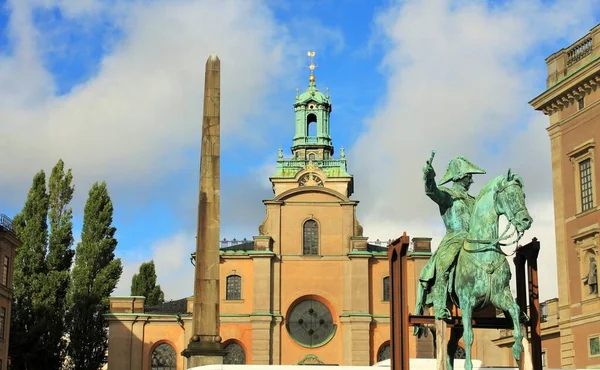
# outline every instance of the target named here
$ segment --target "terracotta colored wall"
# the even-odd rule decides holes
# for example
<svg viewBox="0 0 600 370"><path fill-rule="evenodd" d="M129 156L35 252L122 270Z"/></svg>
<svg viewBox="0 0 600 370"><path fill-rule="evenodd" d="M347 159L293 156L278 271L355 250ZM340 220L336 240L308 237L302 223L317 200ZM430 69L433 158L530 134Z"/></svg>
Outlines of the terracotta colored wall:
<svg viewBox="0 0 600 370"><path fill-rule="evenodd" d="M235 341L240 344L243 348L245 352L246 358L246 363L251 365L252 361L252 353L251 349L252 345L252 325L249 323L240 323L224 322L227 318L223 318L221 323L220 330L220 334L223 339L223 343L225 346L231 341Z"/></svg>
<svg viewBox="0 0 600 370"><path fill-rule="evenodd" d="M595 322L573 328L573 335L575 339L574 348L574 359L576 368L585 368L589 366L596 365L594 366L600 365L600 356L589 357L589 336L594 335L600 335L600 320Z"/></svg>
<svg viewBox="0 0 600 370"><path fill-rule="evenodd" d="M384 315L389 316L390 312L390 301L383 301L383 278L389 276L389 262L385 259L372 259L369 263L370 272L369 270L370 279L369 284L371 293L369 297L370 302L369 304L370 312L374 315ZM389 340L389 332L387 337Z"/></svg>
<svg viewBox="0 0 600 370"><path fill-rule="evenodd" d="M558 334L548 338L544 338L542 345L542 351L546 353L546 368L561 368L560 349L560 338Z"/></svg>
<svg viewBox="0 0 600 370"><path fill-rule="evenodd" d="M184 340L184 329L180 326L171 322L155 322L157 323L151 322L150 324L146 324L144 335L144 344L143 369L150 369L151 353L155 347L162 343L167 343L173 347L177 355L177 369L184 369L184 357L179 355L185 348L186 344Z"/></svg>
<svg viewBox="0 0 600 370"><path fill-rule="evenodd" d="M254 289L253 268L252 260L248 258L238 259L223 259L222 257L220 267L220 310L221 314L248 314L252 313L252 298ZM227 275L238 274L241 278L241 300L230 301L226 300L226 289Z"/></svg>

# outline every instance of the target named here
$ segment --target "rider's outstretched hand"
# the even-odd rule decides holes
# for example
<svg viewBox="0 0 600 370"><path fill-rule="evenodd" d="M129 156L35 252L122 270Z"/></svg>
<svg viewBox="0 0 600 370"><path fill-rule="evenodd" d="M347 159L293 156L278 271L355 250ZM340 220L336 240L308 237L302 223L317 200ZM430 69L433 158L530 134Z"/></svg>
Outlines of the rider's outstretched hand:
<svg viewBox="0 0 600 370"><path fill-rule="evenodd" d="M423 169L424 176L430 179L434 178L436 175L435 171L433 167L429 161L427 161Z"/></svg>

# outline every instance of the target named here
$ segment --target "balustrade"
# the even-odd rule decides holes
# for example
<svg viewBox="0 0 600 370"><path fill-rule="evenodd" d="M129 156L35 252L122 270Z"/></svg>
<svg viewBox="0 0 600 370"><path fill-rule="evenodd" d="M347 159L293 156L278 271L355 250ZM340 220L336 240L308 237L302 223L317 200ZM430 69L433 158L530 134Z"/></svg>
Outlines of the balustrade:
<svg viewBox="0 0 600 370"><path fill-rule="evenodd" d="M588 37L588 38L570 48L567 52L567 67L575 63L583 58L588 55L592 53L593 47L593 41L592 37Z"/></svg>

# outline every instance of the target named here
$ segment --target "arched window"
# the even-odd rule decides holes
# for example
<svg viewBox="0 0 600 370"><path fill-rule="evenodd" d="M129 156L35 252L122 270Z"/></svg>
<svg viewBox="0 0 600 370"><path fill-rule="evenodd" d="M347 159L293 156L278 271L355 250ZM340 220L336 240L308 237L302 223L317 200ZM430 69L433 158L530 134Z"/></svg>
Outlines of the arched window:
<svg viewBox="0 0 600 370"><path fill-rule="evenodd" d="M304 223L303 228L303 255L318 255L318 223L314 220L309 220Z"/></svg>
<svg viewBox="0 0 600 370"><path fill-rule="evenodd" d="M152 353L151 362L151 370L176 370L176 353L172 346L166 343L162 343L155 347Z"/></svg>
<svg viewBox="0 0 600 370"><path fill-rule="evenodd" d="M317 135L317 117L314 113L310 113L307 117L307 136L312 137L316 137Z"/></svg>
<svg viewBox="0 0 600 370"><path fill-rule="evenodd" d="M389 301L389 276L383 278L383 282L382 287L383 291L382 293L383 301Z"/></svg>
<svg viewBox="0 0 600 370"><path fill-rule="evenodd" d="M237 275L229 275L226 280L226 300L241 300L241 276Z"/></svg>
<svg viewBox="0 0 600 370"><path fill-rule="evenodd" d="M311 161L315 161L316 159L316 154L314 153L309 153L309 160Z"/></svg>
<svg viewBox="0 0 600 370"><path fill-rule="evenodd" d="M390 359L390 350L391 350L389 342L386 342L385 344L381 346L378 352L377 356L377 360L378 362Z"/></svg>
<svg viewBox="0 0 600 370"><path fill-rule="evenodd" d="M245 352L243 348L239 343L233 341L225 346L225 350L229 352L224 356L223 360L223 364L246 364L246 359Z"/></svg>

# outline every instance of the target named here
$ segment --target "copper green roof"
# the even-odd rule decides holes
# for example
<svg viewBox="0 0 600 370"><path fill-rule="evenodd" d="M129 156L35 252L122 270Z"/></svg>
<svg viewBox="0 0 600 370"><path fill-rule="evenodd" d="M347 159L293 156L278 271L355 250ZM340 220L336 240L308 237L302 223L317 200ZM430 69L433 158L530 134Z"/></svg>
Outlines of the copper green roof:
<svg viewBox="0 0 600 370"><path fill-rule="evenodd" d="M317 103L321 103L330 104L328 97L327 97L317 89L315 84L311 83L306 91L299 95L295 102L294 106L303 105L310 101L314 101Z"/></svg>

